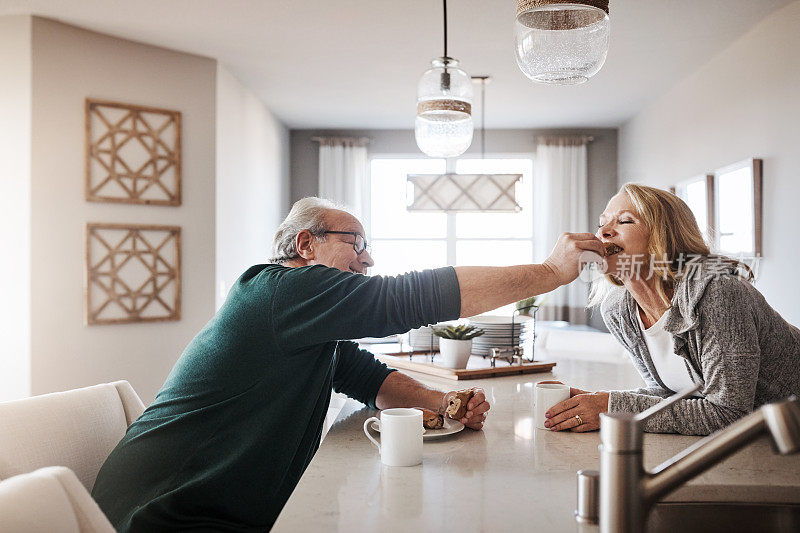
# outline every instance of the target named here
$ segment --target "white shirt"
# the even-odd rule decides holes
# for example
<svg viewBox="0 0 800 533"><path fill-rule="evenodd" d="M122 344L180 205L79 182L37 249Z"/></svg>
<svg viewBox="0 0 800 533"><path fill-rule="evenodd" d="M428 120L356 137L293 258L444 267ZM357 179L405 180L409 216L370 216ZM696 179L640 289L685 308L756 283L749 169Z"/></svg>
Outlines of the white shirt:
<svg viewBox="0 0 800 533"><path fill-rule="evenodd" d="M672 335L663 328L668 312L664 313L654 325L646 329L637 310L636 314L640 327L643 332L647 347L656 370L663 383L670 389L676 392L694 385L684 359L674 353L674 347Z"/></svg>

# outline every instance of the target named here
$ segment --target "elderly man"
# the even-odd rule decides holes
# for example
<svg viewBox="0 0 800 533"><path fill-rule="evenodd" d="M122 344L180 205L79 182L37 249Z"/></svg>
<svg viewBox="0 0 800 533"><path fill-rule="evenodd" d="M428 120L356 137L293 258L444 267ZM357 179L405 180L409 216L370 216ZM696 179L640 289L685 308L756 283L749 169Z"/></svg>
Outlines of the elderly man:
<svg viewBox="0 0 800 533"><path fill-rule="evenodd" d="M433 390L379 362L349 339L398 333L430 323L475 315L535 294L547 292L578 277L578 258L583 249L601 252L600 241L591 234L564 234L545 264L508 267L449 267L389 277L363 275L373 263L367 248L364 229L355 217L316 197L297 201L275 236L272 263L250 267L238 280L220 310L186 348L152 404L132 426L101 468L92 494L118 531L155 531L173 530L256 531L270 529L318 447L332 388L375 408L422 407L443 412L450 394ZM489 407L482 390L476 389L463 422L472 429L481 429Z"/></svg>

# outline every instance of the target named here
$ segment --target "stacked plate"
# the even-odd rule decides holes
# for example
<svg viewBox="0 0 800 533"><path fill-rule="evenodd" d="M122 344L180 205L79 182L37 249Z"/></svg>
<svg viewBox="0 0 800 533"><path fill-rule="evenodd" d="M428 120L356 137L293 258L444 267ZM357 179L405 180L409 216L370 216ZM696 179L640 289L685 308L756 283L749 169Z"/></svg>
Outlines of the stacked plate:
<svg viewBox="0 0 800 533"><path fill-rule="evenodd" d="M410 345L412 350L416 351L421 350L430 350L432 346L433 350L439 350L439 337L435 336L431 327L427 326L410 330L404 337L404 342Z"/></svg>
<svg viewBox="0 0 800 533"><path fill-rule="evenodd" d="M514 316L512 321L512 316L490 315L480 315L469 319L469 324L484 330L485 334L473 339L472 350L472 355L489 356L492 348L508 348L519 346L521 338L529 337L532 333L533 327L533 318L525 316Z"/></svg>

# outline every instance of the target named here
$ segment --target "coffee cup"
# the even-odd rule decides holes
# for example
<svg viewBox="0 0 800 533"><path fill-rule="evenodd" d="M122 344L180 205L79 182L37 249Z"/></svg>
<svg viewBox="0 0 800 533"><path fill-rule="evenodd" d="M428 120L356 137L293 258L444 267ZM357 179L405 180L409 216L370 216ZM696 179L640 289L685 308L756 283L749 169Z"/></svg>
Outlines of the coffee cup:
<svg viewBox="0 0 800 533"><path fill-rule="evenodd" d="M365 421L363 428L368 438L378 447L382 463L388 466L413 466L422 463L423 437L424 430L421 410L410 408L394 408L381 411L380 417L371 417ZM379 443L370 433L369 428L373 421L377 424L381 435Z"/></svg>
<svg viewBox="0 0 800 533"><path fill-rule="evenodd" d="M534 387L534 416L535 426L540 429L547 429L544 425L546 418L545 414L550 407L570 398L570 388L568 385L552 383L536 383Z"/></svg>

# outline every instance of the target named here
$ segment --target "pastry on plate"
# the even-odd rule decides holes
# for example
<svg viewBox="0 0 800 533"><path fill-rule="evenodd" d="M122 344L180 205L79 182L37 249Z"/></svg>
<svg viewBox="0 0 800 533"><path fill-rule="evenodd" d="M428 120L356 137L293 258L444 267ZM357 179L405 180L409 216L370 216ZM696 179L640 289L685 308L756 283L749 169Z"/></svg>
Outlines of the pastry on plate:
<svg viewBox="0 0 800 533"><path fill-rule="evenodd" d="M444 424L444 419L443 415L442 415L430 410L422 408L416 408L423 412L423 427L426 429L439 429L443 428Z"/></svg>
<svg viewBox="0 0 800 533"><path fill-rule="evenodd" d="M450 400L446 412L450 417L456 420L459 420L464 417L468 409L467 406L469 401L473 395L473 389L463 389L465 390L456 391L454 396Z"/></svg>
<svg viewBox="0 0 800 533"><path fill-rule="evenodd" d="M603 245L605 256L614 255L624 250L621 247L614 243L610 242L604 242Z"/></svg>

